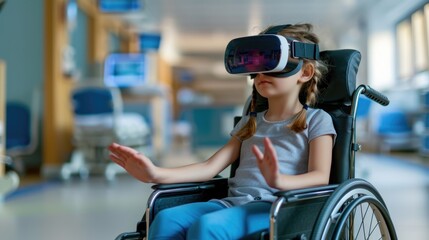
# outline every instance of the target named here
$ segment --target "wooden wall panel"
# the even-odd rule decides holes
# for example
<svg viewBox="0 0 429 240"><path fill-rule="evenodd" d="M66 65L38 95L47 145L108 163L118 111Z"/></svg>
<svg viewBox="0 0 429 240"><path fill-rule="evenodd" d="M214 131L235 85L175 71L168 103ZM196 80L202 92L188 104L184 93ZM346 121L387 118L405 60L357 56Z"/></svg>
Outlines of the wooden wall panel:
<svg viewBox="0 0 429 240"><path fill-rule="evenodd" d="M71 151L72 131L72 120L70 98L70 93L73 86L73 81L63 74L62 67L63 57L63 53L68 44L68 31L65 16L65 12L66 0L45 0L45 72L44 103L43 132L43 160L44 168L57 168L68 158Z"/></svg>

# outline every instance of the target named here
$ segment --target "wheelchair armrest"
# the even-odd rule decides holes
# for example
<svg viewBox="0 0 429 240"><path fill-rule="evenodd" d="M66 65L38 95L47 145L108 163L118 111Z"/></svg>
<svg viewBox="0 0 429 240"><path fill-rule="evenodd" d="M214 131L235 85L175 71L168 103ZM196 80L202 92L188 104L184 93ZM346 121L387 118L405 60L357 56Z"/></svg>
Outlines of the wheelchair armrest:
<svg viewBox="0 0 429 240"><path fill-rule="evenodd" d="M228 187L228 178L215 178L205 182L170 184L162 184L151 186L154 190L150 196L147 203L147 211L142 220L141 226L147 224L143 221L151 222L156 214L163 209L167 208L192 202L205 201L215 198L222 198L227 195ZM141 231L142 227L138 226L138 231Z"/></svg>
<svg viewBox="0 0 429 240"><path fill-rule="evenodd" d="M327 196L331 194L338 186L339 185L328 185L324 186L314 187L300 189L284 191L280 191L273 194L278 197L283 197L286 201L287 202L292 202L310 199Z"/></svg>
<svg viewBox="0 0 429 240"><path fill-rule="evenodd" d="M150 196L147 203L148 208L152 208L159 199L164 199L184 196L185 195L191 195L198 196L199 201L205 201L211 198L219 198L223 197L227 195L228 183L227 178L214 178L214 179L204 182L185 183L171 184L160 184L152 186L154 190ZM176 199L172 202L179 205L182 200ZM193 196L191 199L195 200ZM187 200L183 200L186 202Z"/></svg>
<svg viewBox="0 0 429 240"><path fill-rule="evenodd" d="M213 179L208 181L202 182L180 183L172 184L160 184L154 185L153 184L152 189L157 190L166 190L182 188L189 189L194 189L192 188L201 189L207 189L215 187L219 185L223 185L227 184L228 179L226 178L215 178Z"/></svg>

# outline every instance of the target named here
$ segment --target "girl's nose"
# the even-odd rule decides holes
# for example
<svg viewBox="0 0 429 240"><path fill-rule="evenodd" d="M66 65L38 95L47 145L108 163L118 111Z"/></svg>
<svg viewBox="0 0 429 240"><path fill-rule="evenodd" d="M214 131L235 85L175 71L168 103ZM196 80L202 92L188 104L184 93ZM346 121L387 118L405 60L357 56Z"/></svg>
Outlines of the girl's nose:
<svg viewBox="0 0 429 240"><path fill-rule="evenodd" d="M259 76L259 77L263 75L263 73L253 73L255 74L251 74L250 76L253 80L254 79Z"/></svg>

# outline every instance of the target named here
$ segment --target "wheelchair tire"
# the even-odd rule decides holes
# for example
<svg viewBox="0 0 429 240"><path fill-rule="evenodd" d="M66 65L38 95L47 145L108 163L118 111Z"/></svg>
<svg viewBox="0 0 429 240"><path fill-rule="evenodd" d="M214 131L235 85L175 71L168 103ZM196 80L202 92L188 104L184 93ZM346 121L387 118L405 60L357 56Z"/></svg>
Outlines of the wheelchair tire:
<svg viewBox="0 0 429 240"><path fill-rule="evenodd" d="M347 222L356 217L356 210L360 207L366 206L366 210L371 212L371 217L375 217L376 221L379 222L378 228L383 237L379 238L372 238L372 234L370 238L363 237L357 239L397 239L393 224L384 202L378 191L369 183L362 179L350 179L341 184L332 194L327 201L316 221L311 239L317 240L324 239L354 239L356 233L353 232L353 236L346 238L352 234L341 235L347 226ZM359 226L365 225L365 229L369 226L366 226L367 222L360 222ZM352 231L359 230L359 228L357 229L353 228ZM364 214L359 216L366 217Z"/></svg>

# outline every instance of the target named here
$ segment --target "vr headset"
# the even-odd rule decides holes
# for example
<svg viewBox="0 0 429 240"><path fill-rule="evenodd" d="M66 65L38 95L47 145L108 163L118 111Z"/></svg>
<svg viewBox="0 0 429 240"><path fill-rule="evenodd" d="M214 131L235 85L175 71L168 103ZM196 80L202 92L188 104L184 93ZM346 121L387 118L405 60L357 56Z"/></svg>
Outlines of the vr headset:
<svg viewBox="0 0 429 240"><path fill-rule="evenodd" d="M260 35L237 38L230 41L226 48L224 59L225 66L228 73L233 74L243 74L250 75L253 79L257 73L262 73L276 77L287 77L293 75L301 69L303 64L303 59L310 59L315 60L319 59L319 48L317 44L300 42L292 38L289 38L276 34L291 25L278 25L270 28Z"/></svg>

